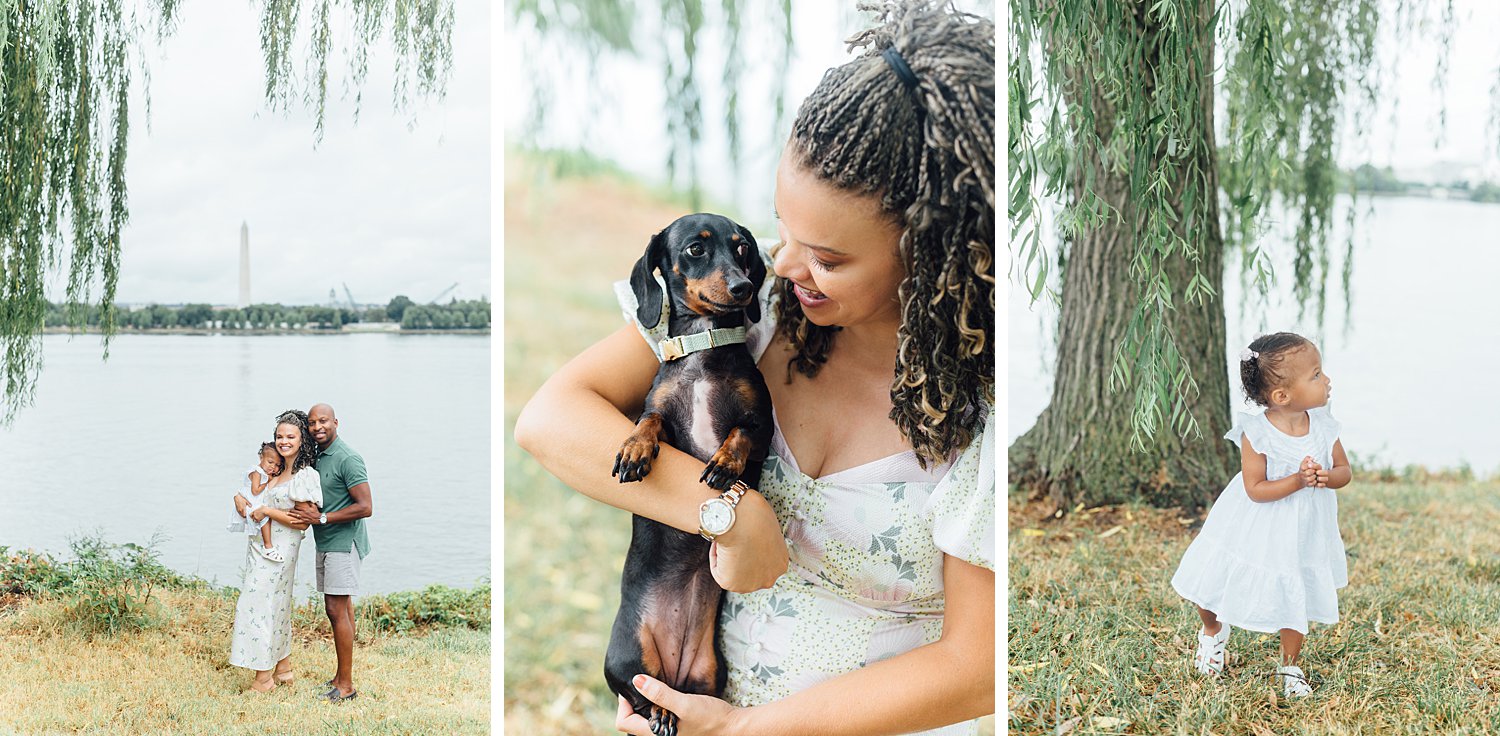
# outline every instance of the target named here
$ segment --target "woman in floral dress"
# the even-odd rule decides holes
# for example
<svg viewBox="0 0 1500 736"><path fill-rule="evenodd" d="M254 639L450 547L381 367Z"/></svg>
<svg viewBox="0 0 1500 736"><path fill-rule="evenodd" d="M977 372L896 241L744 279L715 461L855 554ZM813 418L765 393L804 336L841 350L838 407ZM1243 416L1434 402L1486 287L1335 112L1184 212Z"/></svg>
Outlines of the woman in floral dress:
<svg viewBox="0 0 1500 736"><path fill-rule="evenodd" d="M880 5L878 25L850 40L865 53L828 73L802 106L777 172L775 202L780 240L772 258L776 276L748 343L769 386L776 415L772 449L757 482L736 508L736 523L711 546L711 570L727 594L720 621L720 642L730 670L726 700L683 694L642 675L633 683L645 696L679 716L678 735L785 733L852 734L910 733L971 734L977 717L994 711L995 510L994 313L994 25L930 0L903 0ZM664 445L646 480L623 486L609 476L610 461L631 429L658 367L657 335L632 323L586 350L549 379L518 417L514 439L564 482L593 498L691 533L698 531L698 504L715 493L699 482L705 464ZM649 726L621 700L617 729L645 736ZM628 320L635 310L629 289L616 289Z"/></svg>
<svg viewBox="0 0 1500 736"><path fill-rule="evenodd" d="M299 550L308 525L297 521L287 512L293 507L292 492L300 487L304 496L320 485L319 475L313 466L315 445L308 431L305 413L293 409L278 416L274 439L277 451L283 458L283 473L271 479L263 493L264 505L254 513L271 518L272 542L286 562L272 562L247 546L244 575L237 604L229 660L230 664L255 670L250 690L267 693L279 684L289 684L295 680L290 663L293 584ZM245 501L242 496L235 495L236 507ZM259 543L259 537L254 537L252 543Z"/></svg>

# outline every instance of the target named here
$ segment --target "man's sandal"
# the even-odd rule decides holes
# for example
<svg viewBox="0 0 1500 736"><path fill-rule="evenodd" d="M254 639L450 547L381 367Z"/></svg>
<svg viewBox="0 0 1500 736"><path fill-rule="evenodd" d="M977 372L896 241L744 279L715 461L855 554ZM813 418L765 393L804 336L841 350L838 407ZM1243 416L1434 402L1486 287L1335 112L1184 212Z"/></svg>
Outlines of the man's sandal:
<svg viewBox="0 0 1500 736"><path fill-rule="evenodd" d="M1304 673L1298 666L1279 666L1276 671L1277 677L1283 681L1284 696L1288 698L1299 698L1311 695L1313 691Z"/></svg>
<svg viewBox="0 0 1500 736"><path fill-rule="evenodd" d="M356 698L358 694L358 690L352 691L346 695L342 695L337 688L331 688L328 692L319 697L332 703L341 703Z"/></svg>
<svg viewBox="0 0 1500 736"><path fill-rule="evenodd" d="M1193 660L1195 669L1201 674L1213 676L1221 675L1225 666L1227 642L1232 628L1226 623L1221 623L1221 628L1217 635L1209 636L1201 628L1198 637L1198 647Z"/></svg>
<svg viewBox="0 0 1500 736"><path fill-rule="evenodd" d="M255 549L265 558L270 561L277 563L283 563L286 561L283 555L275 547L267 548L263 546L256 546Z"/></svg>

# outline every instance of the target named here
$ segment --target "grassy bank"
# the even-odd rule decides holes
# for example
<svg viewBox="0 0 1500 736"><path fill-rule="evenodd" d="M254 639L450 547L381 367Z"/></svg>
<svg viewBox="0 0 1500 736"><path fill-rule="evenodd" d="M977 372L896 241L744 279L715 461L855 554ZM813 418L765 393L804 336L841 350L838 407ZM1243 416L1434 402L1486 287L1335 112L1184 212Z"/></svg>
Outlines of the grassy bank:
<svg viewBox="0 0 1500 736"><path fill-rule="evenodd" d="M604 652L619 599L619 574L631 531L628 514L593 501L561 484L512 442L516 414L542 382L567 360L624 323L610 284L627 276L652 234L686 211L686 205L633 182L597 162L562 162L575 175L559 176L555 163L513 153L507 154L506 183L505 508L505 725L508 732L564 735L612 733L616 701L602 680ZM607 472L611 458L603 458L600 472ZM993 734L992 717L985 730Z"/></svg>
<svg viewBox="0 0 1500 736"><path fill-rule="evenodd" d="M1218 682L1198 677L1190 665L1198 623L1194 609L1170 588L1169 579L1194 532L1196 521L1170 511L1121 506L1093 509L1058 518L1045 505L1012 498L1009 511L1009 724L1012 733L1351 734L1500 732L1500 646L1495 639L1500 613L1500 485L1495 482L1380 482L1358 479L1340 494L1340 523L1350 559L1350 585L1340 592L1341 622L1311 629L1301 659L1317 691L1306 701L1285 701L1273 678L1278 638L1237 630L1229 644L1227 674Z"/></svg>
<svg viewBox="0 0 1500 736"><path fill-rule="evenodd" d="M623 324L610 284L627 276L652 234L686 210L621 176L595 166L561 178L551 163L511 152L507 157L505 211L505 478L505 729L509 732L559 735L608 733L613 729L614 699L603 682L603 655L619 597L619 572L629 540L630 516L572 491L536 464L512 439L516 414L542 382L566 361Z"/></svg>
<svg viewBox="0 0 1500 736"><path fill-rule="evenodd" d="M252 673L227 663L237 592L171 573L155 563L149 548L100 543L65 562L34 553L0 550L0 733L309 734L478 734L490 732L490 645L488 587L464 592L436 585L424 591L360 598L354 668L360 698L336 707L316 699L336 666L331 634L319 600L299 605L294 616L292 662L297 681L265 695L245 691Z"/></svg>

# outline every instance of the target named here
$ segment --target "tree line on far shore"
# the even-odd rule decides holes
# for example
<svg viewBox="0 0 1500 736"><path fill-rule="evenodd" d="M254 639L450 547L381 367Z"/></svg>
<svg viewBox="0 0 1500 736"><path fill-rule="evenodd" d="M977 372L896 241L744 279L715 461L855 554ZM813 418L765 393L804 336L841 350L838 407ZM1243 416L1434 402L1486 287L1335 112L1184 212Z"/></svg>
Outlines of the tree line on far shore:
<svg viewBox="0 0 1500 736"><path fill-rule="evenodd" d="M441 330L486 329L490 328L491 306L488 300L452 300L445 304L417 304L405 296L396 296L387 305L356 308L341 306L254 304L244 308L223 308L201 303L178 305L151 304L134 308L119 307L116 322L125 330L183 329L188 330L208 329L229 331L246 330L316 330L337 331L352 323L389 323L399 325L402 330ZM49 304L45 319L46 327L67 327L82 324L92 328L101 325L101 311L98 305Z"/></svg>

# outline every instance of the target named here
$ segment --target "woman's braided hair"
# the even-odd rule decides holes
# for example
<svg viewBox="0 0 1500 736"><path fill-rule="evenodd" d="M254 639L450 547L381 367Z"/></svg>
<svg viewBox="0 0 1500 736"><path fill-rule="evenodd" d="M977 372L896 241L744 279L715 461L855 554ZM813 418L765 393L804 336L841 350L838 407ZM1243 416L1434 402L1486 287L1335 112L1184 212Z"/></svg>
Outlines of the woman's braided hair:
<svg viewBox="0 0 1500 736"><path fill-rule="evenodd" d="M1248 345L1249 355L1242 357L1239 366L1243 392L1247 399L1261 406L1269 406L1269 398L1271 390L1283 384L1287 377L1280 372L1281 365L1290 353L1312 344L1307 338L1288 332L1279 332L1260 336Z"/></svg>
<svg viewBox="0 0 1500 736"><path fill-rule="evenodd" d="M876 26L851 37L850 48L866 48L858 58L828 71L797 113L788 150L803 167L842 190L879 195L882 209L903 229L898 252L907 274L897 290L902 312L890 415L923 464L941 461L970 442L994 402L994 134L994 23L933 0L887 0L880 4L860 3L860 9L876 12ZM788 280L776 280L778 331L795 350L787 368L811 377L825 364L838 327L820 327L807 320ZM893 48L909 68L916 84L908 86L882 52Z"/></svg>
<svg viewBox="0 0 1500 736"><path fill-rule="evenodd" d="M316 445L309 431L307 414L301 410L286 410L276 417L276 426L286 424L298 427L301 437L301 446L291 468L283 468L283 473L290 477L305 467L315 467Z"/></svg>

